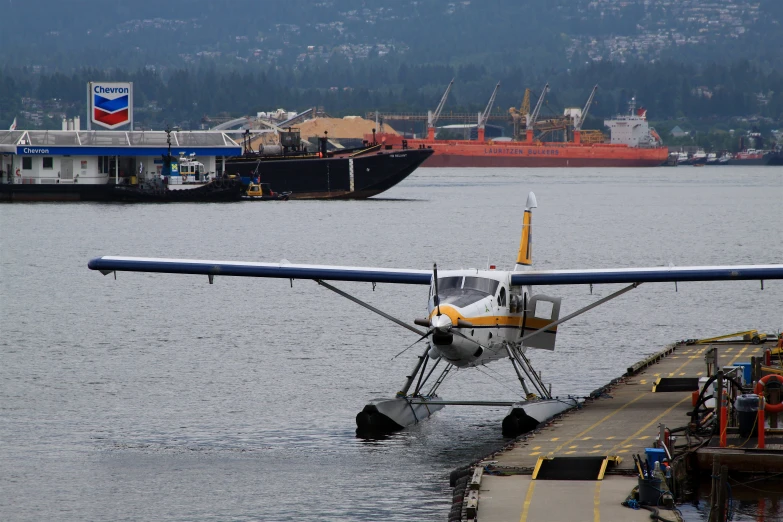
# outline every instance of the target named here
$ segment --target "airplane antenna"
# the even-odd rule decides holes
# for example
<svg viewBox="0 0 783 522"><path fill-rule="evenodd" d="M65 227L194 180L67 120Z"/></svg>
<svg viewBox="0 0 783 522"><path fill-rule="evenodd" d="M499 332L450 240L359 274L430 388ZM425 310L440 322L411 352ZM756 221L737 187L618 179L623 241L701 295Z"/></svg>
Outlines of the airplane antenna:
<svg viewBox="0 0 783 522"><path fill-rule="evenodd" d="M441 317L440 304L438 286L437 264L435 263L433 264L434 280L434 303L437 308L437 315Z"/></svg>

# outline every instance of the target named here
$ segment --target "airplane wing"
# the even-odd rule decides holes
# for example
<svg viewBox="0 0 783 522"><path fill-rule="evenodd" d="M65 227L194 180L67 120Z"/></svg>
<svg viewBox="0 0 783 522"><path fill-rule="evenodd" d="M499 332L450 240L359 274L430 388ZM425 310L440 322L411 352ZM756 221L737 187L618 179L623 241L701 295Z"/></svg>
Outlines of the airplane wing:
<svg viewBox="0 0 783 522"><path fill-rule="evenodd" d="M115 271L124 271L231 276L309 279L430 285L432 272L428 270L415 270L346 266L248 262L108 256L103 256L91 260L88 264L89 268L106 274ZM587 284L707 281L754 280L783 279L783 265L738 265L726 266L659 267L639 268L564 270L536 270L512 273L511 285L564 285Z"/></svg>
<svg viewBox="0 0 783 522"><path fill-rule="evenodd" d="M103 256L89 260L88 267L106 274L116 271L148 272L186 274L199 274L211 276L232 276L330 280L381 283L414 284L430 285L433 272L426 270L411 270L367 267L346 267L342 266L293 264L285 262L271 263L176 259Z"/></svg>
<svg viewBox="0 0 783 522"><path fill-rule="evenodd" d="M609 269L569 270L535 270L512 273L511 285L569 285L584 284L670 282L703 281L760 280L783 279L783 265L738 265L736 266L712 266L664 267Z"/></svg>

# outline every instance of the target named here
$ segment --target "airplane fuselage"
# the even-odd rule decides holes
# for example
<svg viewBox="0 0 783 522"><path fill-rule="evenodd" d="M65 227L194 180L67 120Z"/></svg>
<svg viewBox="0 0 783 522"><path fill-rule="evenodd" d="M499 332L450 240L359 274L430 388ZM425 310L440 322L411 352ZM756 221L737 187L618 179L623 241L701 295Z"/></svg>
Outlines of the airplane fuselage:
<svg viewBox="0 0 783 522"><path fill-rule="evenodd" d="M532 290L530 286L511 286L511 271L469 269L441 271L438 276L438 289L440 305L436 305L434 285L431 285L428 306L429 317L433 328L431 357L436 358L441 355L450 363L459 367L482 365L508 356L506 344L519 345L523 335L545 326L551 322L549 317L542 319L524 311L530 300Z"/></svg>

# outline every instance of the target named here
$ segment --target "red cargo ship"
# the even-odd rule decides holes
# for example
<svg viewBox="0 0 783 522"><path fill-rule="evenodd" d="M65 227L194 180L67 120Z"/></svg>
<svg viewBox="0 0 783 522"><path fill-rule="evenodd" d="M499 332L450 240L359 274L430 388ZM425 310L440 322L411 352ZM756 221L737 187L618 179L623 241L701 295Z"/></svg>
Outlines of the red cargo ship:
<svg viewBox="0 0 783 522"><path fill-rule="evenodd" d="M545 142L533 139L532 132L528 131L526 140L492 139L484 140L484 130L480 126L477 131L478 140L435 140L433 127L427 139L406 139L407 147L412 148L431 148L435 153L423 163L422 167L636 167L661 165L668 159L668 149L661 145L660 136L648 125L645 108L635 109L632 104L629 113L604 122L611 132L609 142L603 142L604 137L600 132L572 130L573 141ZM378 140L389 145L402 144L403 136L381 134ZM591 135L592 140L584 139Z"/></svg>

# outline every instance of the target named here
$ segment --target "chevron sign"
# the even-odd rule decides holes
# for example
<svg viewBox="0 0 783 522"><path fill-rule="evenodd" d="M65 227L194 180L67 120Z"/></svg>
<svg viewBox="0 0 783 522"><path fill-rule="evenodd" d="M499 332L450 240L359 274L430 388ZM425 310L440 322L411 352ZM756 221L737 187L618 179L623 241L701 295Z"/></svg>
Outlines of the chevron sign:
<svg viewBox="0 0 783 522"><path fill-rule="evenodd" d="M131 122L132 110L132 83L123 83L91 82L89 86L90 92L90 105L91 123L110 129L114 129Z"/></svg>

